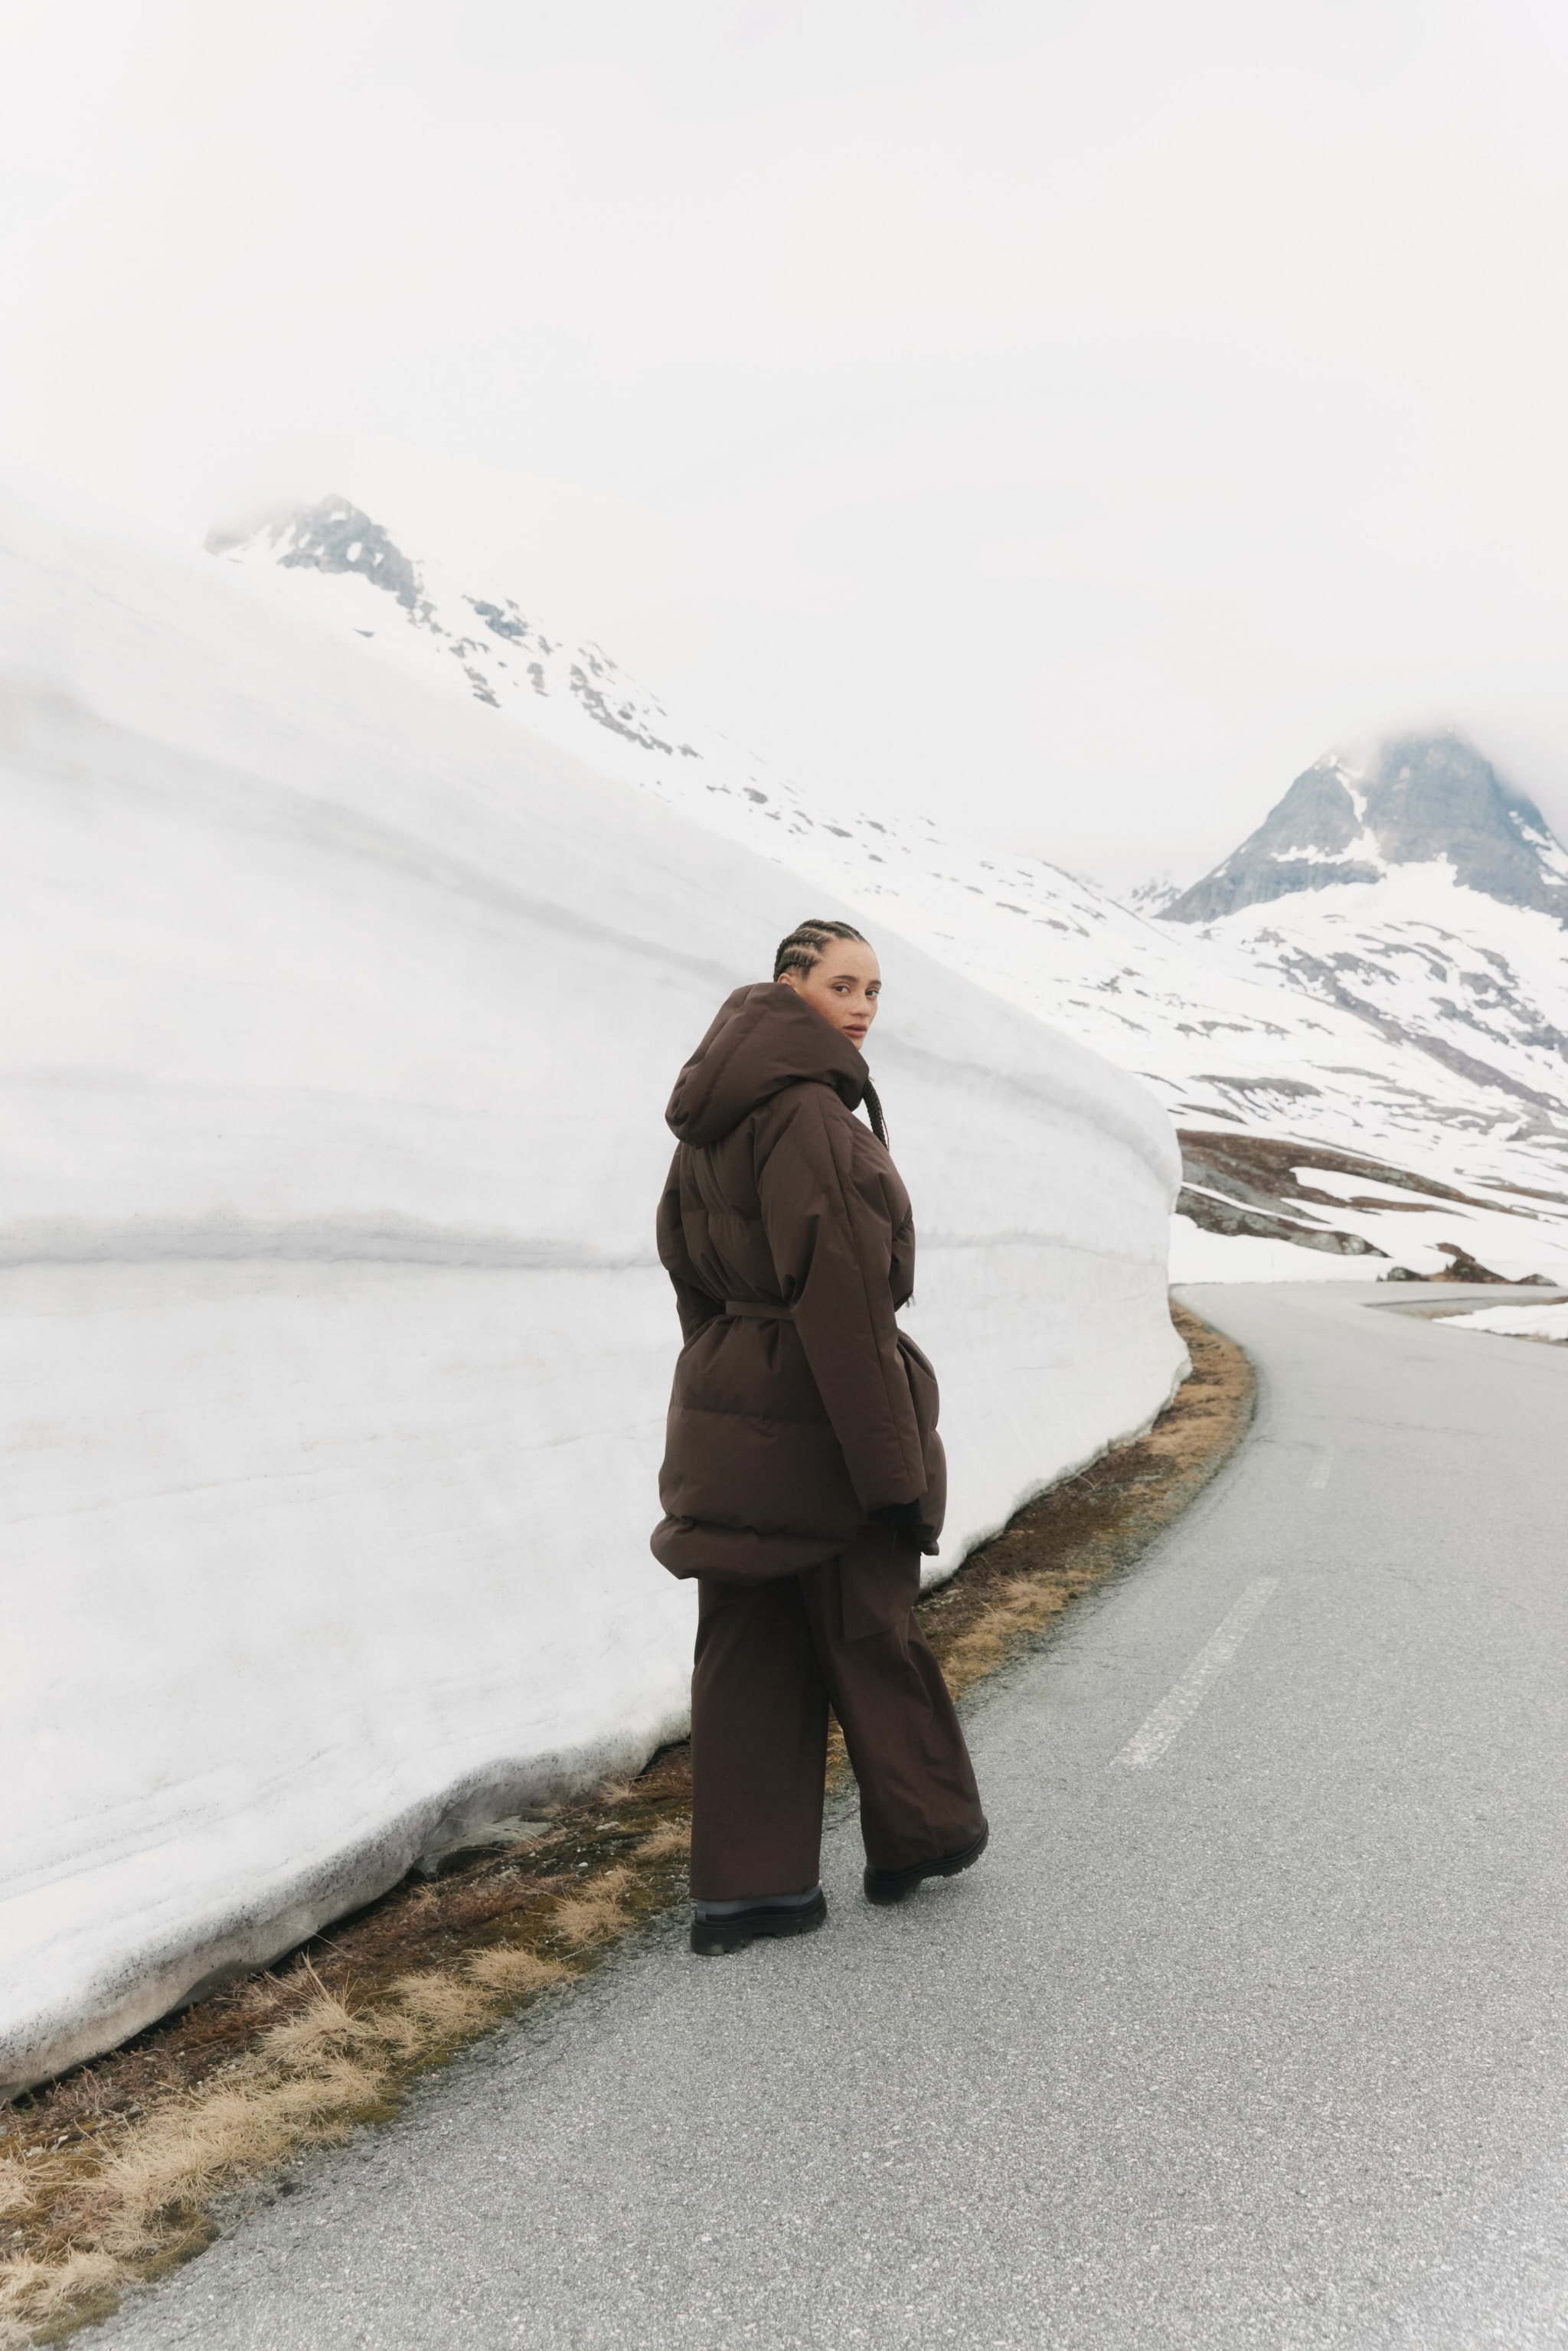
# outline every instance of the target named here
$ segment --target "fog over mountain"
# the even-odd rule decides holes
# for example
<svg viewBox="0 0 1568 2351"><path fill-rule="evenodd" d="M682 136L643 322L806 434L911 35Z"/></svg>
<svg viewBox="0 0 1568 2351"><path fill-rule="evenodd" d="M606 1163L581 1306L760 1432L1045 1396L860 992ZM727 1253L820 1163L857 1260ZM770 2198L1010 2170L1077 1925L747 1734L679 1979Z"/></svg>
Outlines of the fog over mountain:
<svg viewBox="0 0 1568 2351"><path fill-rule="evenodd" d="M894 5L508 7L471 0L464 32L404 0L272 0L253 38L246 10L25 0L10 11L0 179L15 244L0 446L192 540L235 503L301 505L340 486L415 559L466 546L460 569L610 647L633 675L805 783L894 817L911 806L1126 890L1157 870L1188 883L1239 841L1325 745L1450 717L1568 833L1568 472L1560 461L1568 367L1562 245L1568 211L1568 17L1543 0L1314 8Z"/></svg>
<svg viewBox="0 0 1568 2351"><path fill-rule="evenodd" d="M1471 1257L1515 1277L1568 1264L1568 990L1563 931L1568 862L1537 810L1456 734L1391 739L1364 759L1326 754L1231 857L1190 890L1152 883L1126 906L1044 860L998 852L919 814L873 813L807 791L648 691L594 642L574 639L540 616L517 581L482 580L423 558L386 521L338 495L208 541L260 593L359 641L368 660L392 662L639 786L801 876L803 914L821 888L1115 1060L1150 1085L1184 1136L1189 1178L1172 1249L1176 1273L1358 1271L1368 1255L1430 1272Z"/></svg>

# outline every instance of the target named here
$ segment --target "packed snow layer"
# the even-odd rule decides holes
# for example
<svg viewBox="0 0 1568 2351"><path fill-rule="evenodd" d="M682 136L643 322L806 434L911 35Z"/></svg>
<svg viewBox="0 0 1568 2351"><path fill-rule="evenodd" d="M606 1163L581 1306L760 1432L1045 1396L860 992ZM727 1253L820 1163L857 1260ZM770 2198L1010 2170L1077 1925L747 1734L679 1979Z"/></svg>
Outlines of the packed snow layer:
<svg viewBox="0 0 1568 2351"><path fill-rule="evenodd" d="M1306 1248L1283 1240L1251 1236L1218 1234L1201 1228L1183 1213L1172 1216L1168 1274L1173 1284L1201 1282L1268 1282L1336 1280L1374 1281L1387 1269L1378 1259Z"/></svg>
<svg viewBox="0 0 1568 2351"><path fill-rule="evenodd" d="M1503 1306L1442 1319L1440 1328L1568 1343L1568 1301L1532 1307Z"/></svg>
<svg viewBox="0 0 1568 2351"><path fill-rule="evenodd" d="M728 989L766 971L772 943L825 893L472 705L446 701L247 595L207 559L150 549L88 515L63 521L11 495L0 499L0 780L7 816L0 979L9 1011L0 1083L8 1149L0 1187L9 1655L0 1950L0 2080L18 2084L102 2048L225 1971L267 1960L469 1827L637 1761L684 1722L695 1601L647 1553L677 1322L651 1232L670 1144L661 1112L675 1071ZM873 1063L923 1232L914 1332L938 1364L953 1487L943 1571L1028 1494L1149 1422L1182 1369L1166 1304L1166 1239L1177 1161L1165 1116L1130 1077L892 937Z"/></svg>

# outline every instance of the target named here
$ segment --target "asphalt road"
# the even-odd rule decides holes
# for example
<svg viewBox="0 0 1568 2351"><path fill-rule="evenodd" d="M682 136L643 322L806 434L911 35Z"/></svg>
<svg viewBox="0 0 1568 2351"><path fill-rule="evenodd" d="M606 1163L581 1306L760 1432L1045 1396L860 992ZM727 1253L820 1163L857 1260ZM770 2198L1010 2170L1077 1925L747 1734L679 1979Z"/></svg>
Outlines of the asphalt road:
<svg viewBox="0 0 1568 2351"><path fill-rule="evenodd" d="M889 1912L862 1903L852 1824L830 1838L826 1931L720 1962L689 1959L673 1926L621 1957L585 1991L465 2058L397 2125L304 2168L299 2184L94 2338L100 2345L261 2351L516 2346L963 2346L963 2351L1231 2351L1229 2347L1568 2345L1568 1350L1448 1333L1338 1282L1186 1293L1255 1356L1263 1391L1254 1435L1195 1510L1133 1574L1078 1605L1051 1647L994 1682L968 1715L995 1839L980 1868Z"/></svg>

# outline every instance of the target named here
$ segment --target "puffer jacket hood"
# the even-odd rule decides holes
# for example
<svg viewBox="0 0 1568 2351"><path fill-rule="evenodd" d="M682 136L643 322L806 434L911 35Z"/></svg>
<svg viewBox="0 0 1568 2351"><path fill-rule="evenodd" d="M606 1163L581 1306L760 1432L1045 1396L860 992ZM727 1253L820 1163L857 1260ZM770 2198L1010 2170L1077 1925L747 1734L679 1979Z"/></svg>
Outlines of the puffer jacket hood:
<svg viewBox="0 0 1568 2351"><path fill-rule="evenodd" d="M870 1073L862 1054L789 987L778 982L750 984L731 993L677 1080L666 1113L667 1123L681 1143L701 1148L719 1141L748 1115L789 1085L813 1081L831 1085L851 1112L862 1099Z"/></svg>

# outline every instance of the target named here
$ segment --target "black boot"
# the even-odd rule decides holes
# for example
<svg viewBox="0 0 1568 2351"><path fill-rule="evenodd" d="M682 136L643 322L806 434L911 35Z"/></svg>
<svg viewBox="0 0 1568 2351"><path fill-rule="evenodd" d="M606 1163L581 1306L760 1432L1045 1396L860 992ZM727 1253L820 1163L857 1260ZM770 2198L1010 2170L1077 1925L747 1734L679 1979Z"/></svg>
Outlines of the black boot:
<svg viewBox="0 0 1568 2351"><path fill-rule="evenodd" d="M874 1905L884 1906L899 1903L926 1877L956 1876L977 1861L988 1844L988 1823L969 1844L947 1855L894 1869L882 1869L867 1865L863 1881L866 1898Z"/></svg>
<svg viewBox="0 0 1568 2351"><path fill-rule="evenodd" d="M745 1947L756 1938L796 1936L814 1930L824 1923L828 1913L825 1896L819 1886L811 1899L803 1903L761 1901L718 1917L694 1916L689 1943L693 1952L701 1956L723 1956Z"/></svg>

